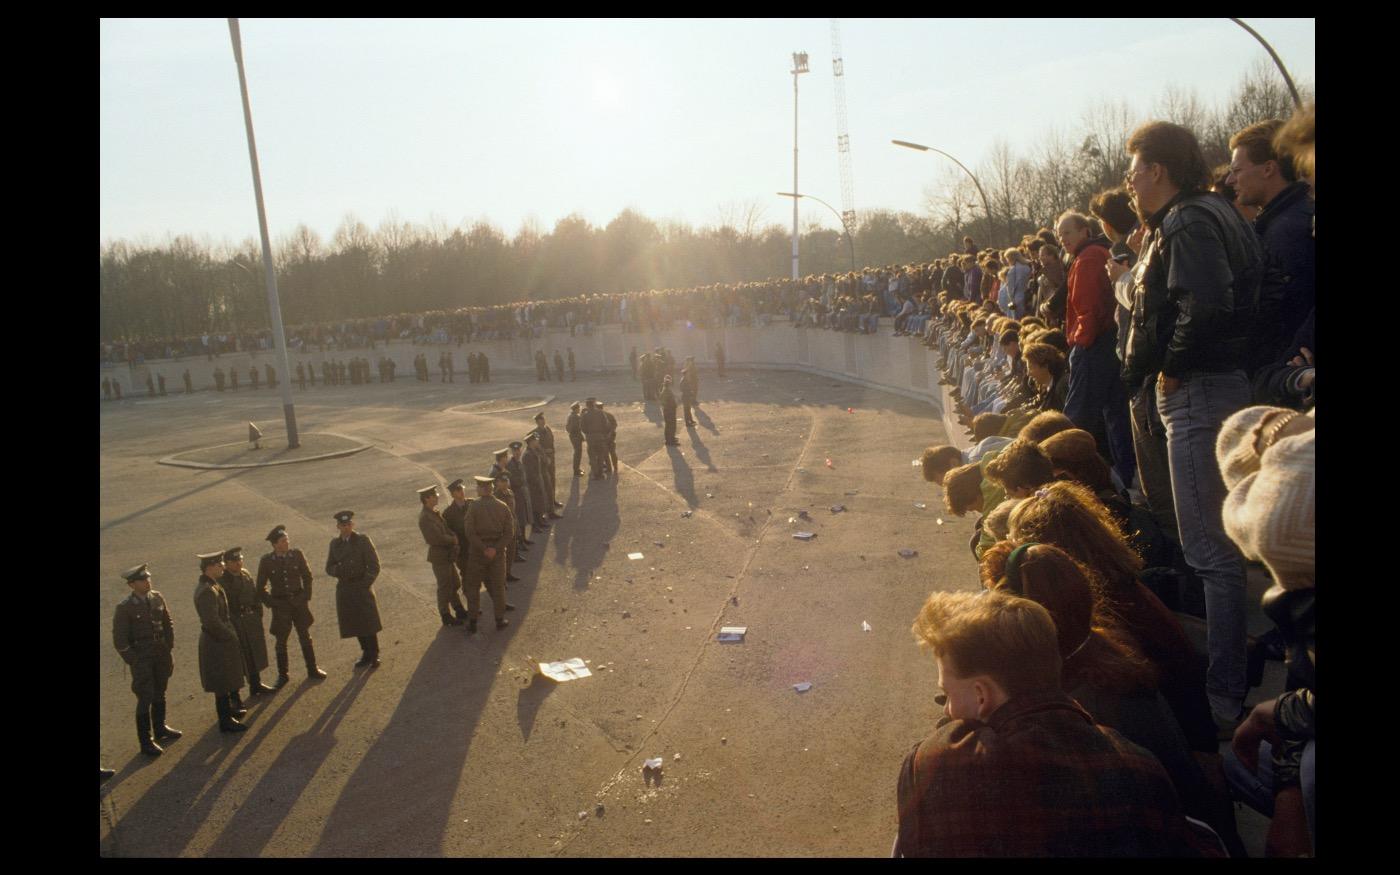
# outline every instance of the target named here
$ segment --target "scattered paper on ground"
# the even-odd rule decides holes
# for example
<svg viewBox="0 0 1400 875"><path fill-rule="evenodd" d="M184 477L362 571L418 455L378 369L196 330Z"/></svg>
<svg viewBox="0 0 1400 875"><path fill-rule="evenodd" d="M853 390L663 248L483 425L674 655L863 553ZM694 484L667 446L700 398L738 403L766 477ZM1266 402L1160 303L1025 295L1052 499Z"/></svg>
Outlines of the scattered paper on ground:
<svg viewBox="0 0 1400 875"><path fill-rule="evenodd" d="M910 548L901 548L898 552L901 557L908 558L912 558L918 555L918 551Z"/></svg>
<svg viewBox="0 0 1400 875"><path fill-rule="evenodd" d="M639 560L644 558L644 554L640 552L629 552L628 555L629 560Z"/></svg>
<svg viewBox="0 0 1400 875"><path fill-rule="evenodd" d="M723 642L743 642L748 627L722 627L718 635L718 641Z"/></svg>
<svg viewBox="0 0 1400 875"><path fill-rule="evenodd" d="M846 507L843 505L835 505L830 507L830 513L835 514L840 513L846 511Z"/></svg>
<svg viewBox="0 0 1400 875"><path fill-rule="evenodd" d="M793 534L794 539L799 539L805 541L810 541L816 537L816 533L806 532L797 532Z"/></svg>
<svg viewBox="0 0 1400 875"><path fill-rule="evenodd" d="M918 502L914 503L914 508L922 510L927 508L926 503Z"/></svg>
<svg viewBox="0 0 1400 875"><path fill-rule="evenodd" d="M592 673L581 658L574 658L561 662L539 663L540 672L545 676L558 682L565 682L591 676Z"/></svg>
<svg viewBox="0 0 1400 875"><path fill-rule="evenodd" d="M812 684L809 682L802 682L793 685L794 690L800 693L806 692L812 688Z"/></svg>
<svg viewBox="0 0 1400 875"><path fill-rule="evenodd" d="M656 757L645 760L643 764L644 770L653 770L660 769L662 766L664 761L662 757Z"/></svg>
<svg viewBox="0 0 1400 875"><path fill-rule="evenodd" d="M868 622L863 620L861 625L864 632L868 632L872 631L872 628Z"/></svg>

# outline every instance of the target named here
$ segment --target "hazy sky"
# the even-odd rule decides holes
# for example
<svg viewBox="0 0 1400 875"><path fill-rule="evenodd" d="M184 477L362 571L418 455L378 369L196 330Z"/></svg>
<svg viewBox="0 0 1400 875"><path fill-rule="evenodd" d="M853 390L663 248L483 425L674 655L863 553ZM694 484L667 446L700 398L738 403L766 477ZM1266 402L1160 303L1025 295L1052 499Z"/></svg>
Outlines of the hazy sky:
<svg viewBox="0 0 1400 875"><path fill-rule="evenodd" d="M571 212L602 225L627 206L659 220L715 223L724 204L761 203L768 221L790 225L791 204L773 193L792 189L792 51L808 51L811 71L800 80L800 188L841 208L830 20L500 21L321 21L244 19L241 28L268 215L274 240L303 222L327 239L349 212L373 228L391 214L414 223L491 221L511 236L530 217L547 230ZM1073 131L1081 113L1098 100L1125 98L1145 115L1169 83L1192 89L1210 105L1223 100L1264 51L1228 19L1133 20L1114 19L846 20L840 21L856 207L923 210L923 187L942 178L949 161L889 145L893 137L938 146L976 169L998 137L1018 152L1029 151L1052 125ZM257 223L236 73L226 19L199 20L103 20L100 27L100 237L159 242L173 232L217 242L257 238ZM1297 82L1315 83L1315 21L1246 19L1274 45ZM803 206L803 219L838 225L825 208Z"/></svg>

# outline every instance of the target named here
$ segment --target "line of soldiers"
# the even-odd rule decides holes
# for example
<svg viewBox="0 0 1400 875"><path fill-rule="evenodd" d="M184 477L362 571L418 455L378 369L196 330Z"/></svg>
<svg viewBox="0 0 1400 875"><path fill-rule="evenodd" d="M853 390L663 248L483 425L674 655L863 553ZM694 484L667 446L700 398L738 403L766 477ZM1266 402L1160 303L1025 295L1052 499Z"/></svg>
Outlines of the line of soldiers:
<svg viewBox="0 0 1400 875"><path fill-rule="evenodd" d="M477 621L481 613L480 590L484 585L492 601L497 630L509 625L504 613L516 609L506 599L506 583L519 580L511 568L534 543L526 537L527 526L534 532L549 531L548 520L563 518L556 510L564 505L557 500L554 437L542 412L535 416L535 430L494 454L495 461L489 475L475 476L476 498L469 499L464 481L460 478L447 485L452 501L444 511L436 510L441 496L436 485L417 490L420 501L419 527L428 548L427 558L435 575L439 615L444 626L466 625L468 633L477 631ZM459 588L466 591L467 604L464 608L458 594Z"/></svg>
<svg viewBox="0 0 1400 875"><path fill-rule="evenodd" d="M548 382L550 378L550 367L549 362L543 350L535 350L534 359L538 382ZM555 374L555 379L559 382L564 382L565 378L566 360L557 349L553 355L553 363ZM576 363L573 350L570 346L567 350L567 369L570 381L576 381Z"/></svg>
<svg viewBox="0 0 1400 875"><path fill-rule="evenodd" d="M274 549L260 558L256 580L244 567L241 546L198 555L200 574L193 598L201 629L198 647L198 663L202 688L214 696L219 729L227 733L247 730L241 719L247 712L239 691L247 683L251 697L271 693L289 682L288 636L296 629L309 680L322 680L328 676L317 664L310 628L314 620L309 608L313 577L303 552L292 547L285 526L276 526L266 537ZM122 572L132 594L117 605L113 623L113 645L131 670L133 692L137 698L136 725L142 753L155 757L164 752L157 742L178 739L182 733L166 725L166 688L173 669L173 619L164 597L154 589L148 563ZM338 535L329 545L325 572L337 580L336 603L341 638L357 637L364 652L355 667L379 667L378 633L382 627L372 587L381 567L370 537L354 531L352 510L335 514ZM262 620L265 606L271 611L278 676L272 687L262 685L260 672L269 666Z"/></svg>
<svg viewBox="0 0 1400 875"><path fill-rule="evenodd" d="M605 409L604 403L591 396L586 399L581 412L579 402L573 402L566 426L574 451L573 458L573 476L582 476L581 459L585 444L589 461L589 480L599 480L620 471L616 448L617 420L611 412Z"/></svg>
<svg viewBox="0 0 1400 875"><path fill-rule="evenodd" d="M468 374L470 383L490 382L490 361L484 352L468 352Z"/></svg>
<svg viewBox="0 0 1400 875"><path fill-rule="evenodd" d="M642 385L644 402L659 400L661 388L664 378L674 376L675 368L675 360L669 349L658 347L651 353L643 353L638 361L638 369Z"/></svg>
<svg viewBox="0 0 1400 875"><path fill-rule="evenodd" d="M439 362L440 382L454 382L455 369L452 352L449 349L440 353Z"/></svg>

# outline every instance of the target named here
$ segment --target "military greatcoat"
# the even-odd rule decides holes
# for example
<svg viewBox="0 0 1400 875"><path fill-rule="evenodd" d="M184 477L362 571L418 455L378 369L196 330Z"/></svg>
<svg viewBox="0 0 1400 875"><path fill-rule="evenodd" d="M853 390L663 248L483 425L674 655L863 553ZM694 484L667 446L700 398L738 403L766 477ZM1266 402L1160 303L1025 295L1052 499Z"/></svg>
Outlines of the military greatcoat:
<svg viewBox="0 0 1400 875"><path fill-rule="evenodd" d="M194 593L194 604L202 626L198 648L201 683L204 691L220 695L235 692L244 685L244 664L237 632L231 621L227 597L219 583L201 574Z"/></svg>
<svg viewBox="0 0 1400 875"><path fill-rule="evenodd" d="M382 628L375 595L372 586L380 571L379 559L372 541L367 535L353 531L348 538L337 537L330 542L325 573L337 579L336 596L337 614L341 639L377 634Z"/></svg>
<svg viewBox="0 0 1400 875"><path fill-rule="evenodd" d="M230 618L239 637L246 670L249 676L268 668L269 660L263 622L263 607L258 598L254 579L246 569L242 569L236 574L226 570L221 580L228 603Z"/></svg>

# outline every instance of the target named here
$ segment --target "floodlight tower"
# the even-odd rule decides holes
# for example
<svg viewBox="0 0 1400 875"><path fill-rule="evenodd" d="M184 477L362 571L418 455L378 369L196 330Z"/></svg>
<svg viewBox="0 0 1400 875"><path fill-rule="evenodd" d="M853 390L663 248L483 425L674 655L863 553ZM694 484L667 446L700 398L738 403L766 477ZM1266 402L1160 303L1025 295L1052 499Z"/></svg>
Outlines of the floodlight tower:
<svg viewBox="0 0 1400 875"><path fill-rule="evenodd" d="M793 192L801 191L798 185L798 75L809 72L808 54L804 52L794 52L792 56L793 60L793 68L791 72L794 78L794 175ZM792 267L792 278L795 282L799 277L799 238L798 215L798 198L793 198Z"/></svg>
<svg viewBox="0 0 1400 875"><path fill-rule="evenodd" d="M837 145L841 184L842 206L842 223L848 234L852 234L857 226L857 220L853 192L853 172L851 163L844 82L844 64L841 51L839 19L832 18L831 29L837 129Z"/></svg>

